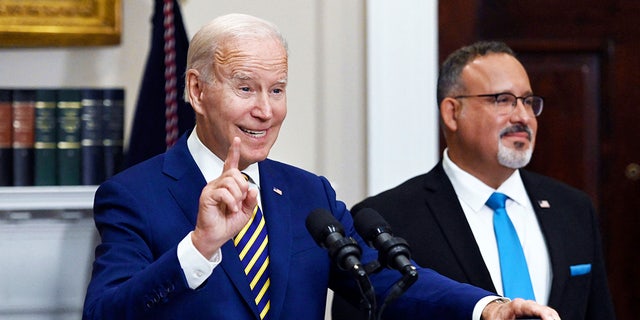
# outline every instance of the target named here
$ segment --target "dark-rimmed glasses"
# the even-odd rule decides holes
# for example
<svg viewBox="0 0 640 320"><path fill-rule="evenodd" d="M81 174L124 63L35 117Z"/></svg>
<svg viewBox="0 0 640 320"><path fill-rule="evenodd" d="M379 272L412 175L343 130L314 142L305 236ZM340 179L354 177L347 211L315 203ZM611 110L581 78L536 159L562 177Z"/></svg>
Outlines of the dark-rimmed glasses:
<svg viewBox="0 0 640 320"><path fill-rule="evenodd" d="M532 95L521 97L515 96L513 93L505 93L470 95L461 95L453 97L456 99L481 97L488 98L493 98L497 110L499 114L511 114L516 107L518 99L522 100L523 105L527 111L530 111L536 117L540 115L543 109L544 100L541 96Z"/></svg>

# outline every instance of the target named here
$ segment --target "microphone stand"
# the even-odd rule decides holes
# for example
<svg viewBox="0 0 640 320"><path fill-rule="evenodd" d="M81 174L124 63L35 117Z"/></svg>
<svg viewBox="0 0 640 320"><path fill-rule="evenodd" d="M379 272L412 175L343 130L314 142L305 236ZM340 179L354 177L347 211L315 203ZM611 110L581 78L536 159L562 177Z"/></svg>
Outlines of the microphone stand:
<svg viewBox="0 0 640 320"><path fill-rule="evenodd" d="M376 301L375 290L369 279L368 275L379 272L383 267L378 259L368 263L363 269L358 264L351 270L357 281L361 296L363 300L361 306L367 313L367 320L380 320L386 306L390 304L398 298L416 282L418 278L418 273L416 267L412 265L407 265L401 271L403 275L391 288L379 310L377 308ZM401 238L399 243L404 243Z"/></svg>
<svg viewBox="0 0 640 320"><path fill-rule="evenodd" d="M386 306L393 302L398 298L412 285L416 282L418 278L418 274L416 268L410 265L405 268L405 272L403 272L403 277L394 284L387 295L383 303L378 312L377 320L381 319L383 313Z"/></svg>
<svg viewBox="0 0 640 320"><path fill-rule="evenodd" d="M375 316L377 312L376 300L375 293L373 286L370 281L368 277L365 272L365 275L361 277L356 277L361 296L363 299L363 306L367 313L367 320L375 320Z"/></svg>
<svg viewBox="0 0 640 320"><path fill-rule="evenodd" d="M384 246L388 249L384 251L379 251L378 260L373 262L369 266L370 273L377 272L381 269L383 265L393 269L392 265L396 256L401 255L406 257L410 257L410 253L407 242L403 238L393 237L385 242ZM390 304L398 298L416 282L418 278L418 273L416 267L411 264L408 264L403 267L397 267L402 274L402 278L395 283L391 288L379 310L377 312L375 320L381 319L384 309Z"/></svg>
<svg viewBox="0 0 640 320"><path fill-rule="evenodd" d="M376 307L376 299L374 289L367 275L379 272L383 267L377 259L365 265L365 275L356 277L363 298L366 305L364 307L368 314L368 320L380 320L386 306L390 304L398 298L416 282L418 278L418 272L414 265L408 265L402 270L403 277L396 282L391 288L379 310ZM368 288L366 292L362 288Z"/></svg>
<svg viewBox="0 0 640 320"><path fill-rule="evenodd" d="M377 313L375 290L368 276L368 267L364 267L358 263L353 263L353 267L348 270L355 278L363 301L363 306L366 310L368 314L368 320L376 320L374 318ZM336 242L336 245L329 249L330 256L334 258L335 261L341 261L344 259L350 259L361 254L360 249L356 241L350 237L344 237Z"/></svg>

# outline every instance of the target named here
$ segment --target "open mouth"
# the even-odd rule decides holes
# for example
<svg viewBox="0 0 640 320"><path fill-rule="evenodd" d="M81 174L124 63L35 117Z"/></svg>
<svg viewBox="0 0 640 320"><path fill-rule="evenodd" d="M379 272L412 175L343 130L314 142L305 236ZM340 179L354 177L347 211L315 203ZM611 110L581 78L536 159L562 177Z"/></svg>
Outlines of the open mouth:
<svg viewBox="0 0 640 320"><path fill-rule="evenodd" d="M265 130L257 131L251 130L244 128L240 128L241 131L249 135L256 137L260 137L265 136L267 131Z"/></svg>

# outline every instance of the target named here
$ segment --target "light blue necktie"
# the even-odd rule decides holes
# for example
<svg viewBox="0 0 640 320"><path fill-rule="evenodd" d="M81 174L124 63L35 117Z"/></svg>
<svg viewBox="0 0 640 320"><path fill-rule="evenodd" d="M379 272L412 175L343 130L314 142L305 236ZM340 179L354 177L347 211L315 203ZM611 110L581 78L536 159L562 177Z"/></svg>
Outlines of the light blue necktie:
<svg viewBox="0 0 640 320"><path fill-rule="evenodd" d="M505 209L505 205L507 196L501 193L494 192L485 204L494 210L493 224L498 248L500 263L504 296L511 299L518 298L522 298L528 300L535 300L535 298L525 257L521 244L515 229Z"/></svg>

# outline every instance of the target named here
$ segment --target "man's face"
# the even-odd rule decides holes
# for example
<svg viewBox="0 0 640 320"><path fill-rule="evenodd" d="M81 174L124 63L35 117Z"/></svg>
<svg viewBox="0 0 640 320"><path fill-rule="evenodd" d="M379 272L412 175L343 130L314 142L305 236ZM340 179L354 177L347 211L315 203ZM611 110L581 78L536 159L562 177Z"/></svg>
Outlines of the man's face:
<svg viewBox="0 0 640 320"><path fill-rule="evenodd" d="M527 165L533 152L537 127L537 121L531 110L526 108L519 99L513 112L502 114L497 112L493 98L478 97L469 99L460 99L462 106L460 113L459 131L460 139L470 157L481 163L491 166L501 166L515 169ZM512 56L505 54L491 54L476 59L467 65L462 71L462 79L467 89L466 95L505 93L511 93L519 97L527 96L532 94L528 77L522 65Z"/></svg>
<svg viewBox="0 0 640 320"><path fill-rule="evenodd" d="M278 40L268 38L232 40L216 53L213 71L213 81L204 85L202 100L202 114L198 114L198 128L199 136L205 145L223 161L234 137L241 138L240 169L244 168L250 164L265 159L276 140L281 126L286 114L286 89L288 68L286 51Z"/></svg>

